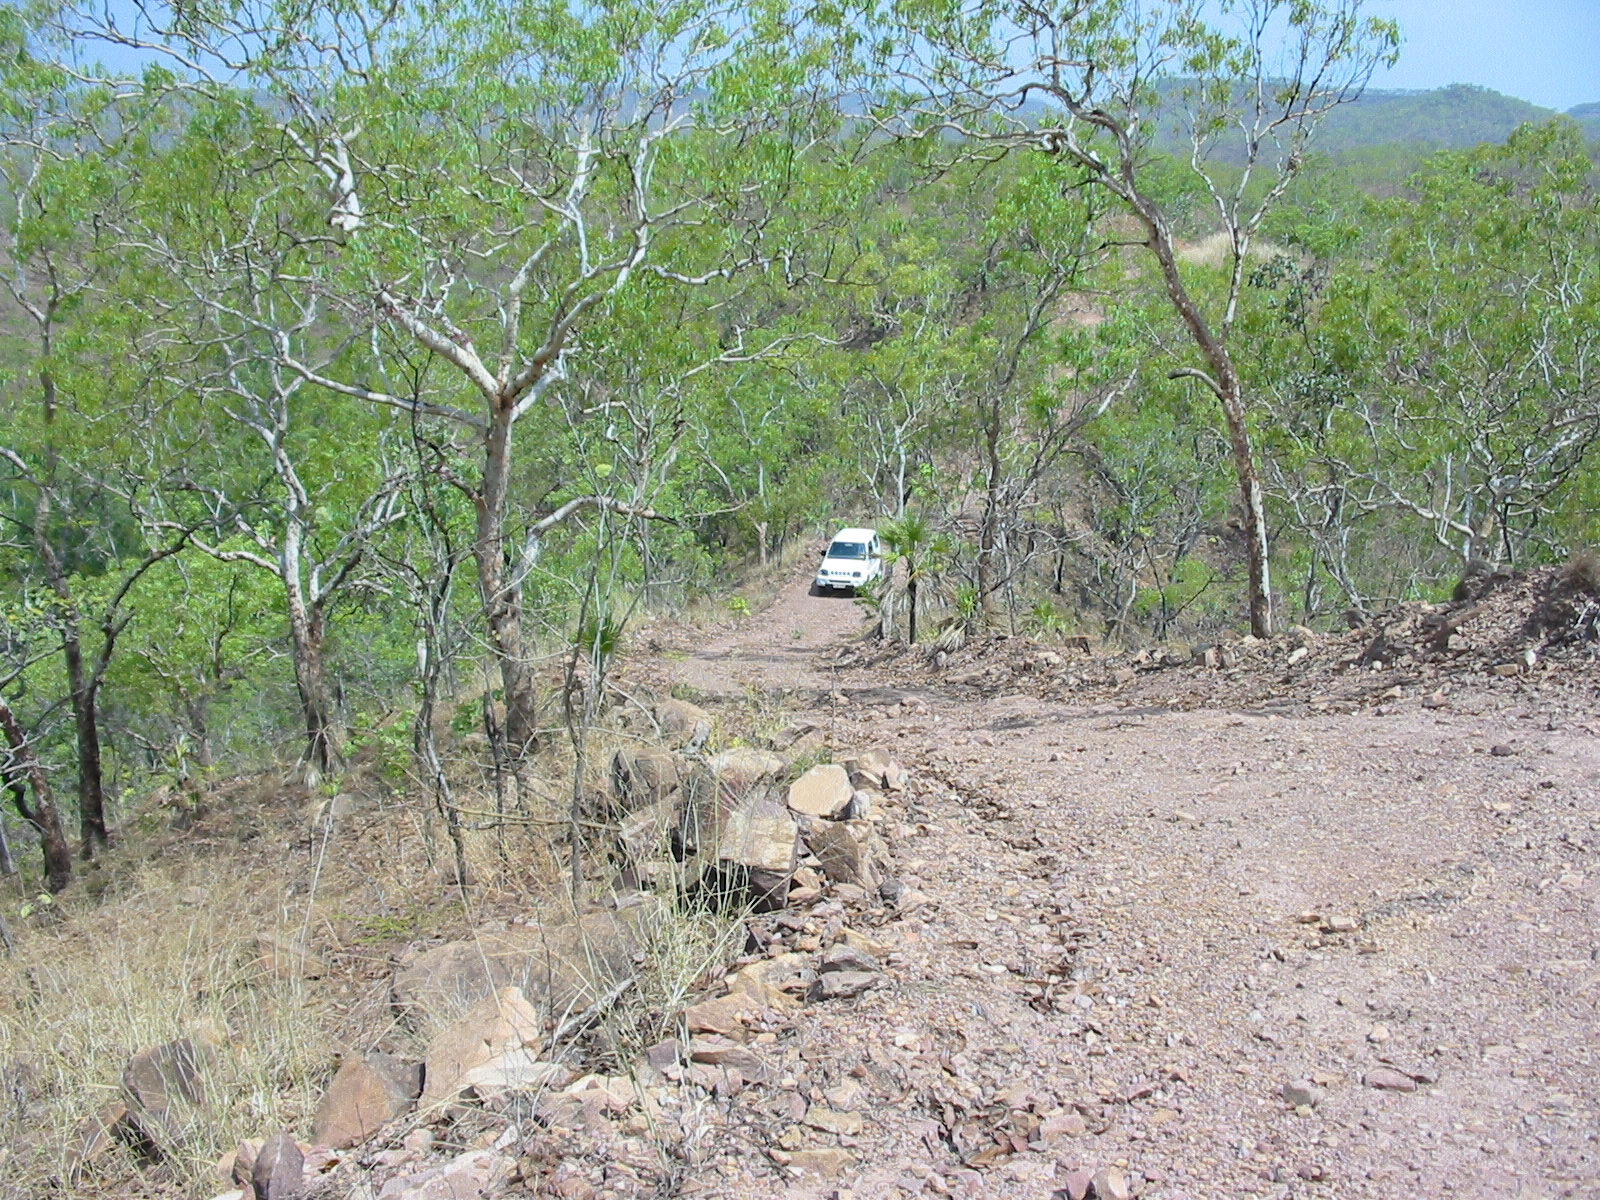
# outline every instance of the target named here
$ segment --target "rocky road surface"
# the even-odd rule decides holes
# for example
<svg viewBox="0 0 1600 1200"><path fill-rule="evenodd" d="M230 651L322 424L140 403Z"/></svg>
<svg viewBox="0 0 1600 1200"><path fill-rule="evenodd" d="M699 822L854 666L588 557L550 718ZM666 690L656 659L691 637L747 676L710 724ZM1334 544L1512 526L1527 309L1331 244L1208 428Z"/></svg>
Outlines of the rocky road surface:
<svg viewBox="0 0 1600 1200"><path fill-rule="evenodd" d="M860 628L861 613L847 600L809 596L799 580L769 610L660 662L665 676L708 697L783 693L784 714L815 720L835 751L883 744L914 773L907 797L883 822L901 886L927 901L853 917L888 953L889 987L802 1009L769 1049L784 1061L785 1078L732 1099L713 1117L709 1156L682 1194L867 1198L917 1195L1078 1198L1098 1173L1098 1194L1156 1198L1600 1196L1600 727L1593 683L1556 689L1508 678L1454 691L1443 708L1401 700L1374 714L1280 716L1238 710L1052 702L1012 694L962 698L817 664L817 649Z"/></svg>

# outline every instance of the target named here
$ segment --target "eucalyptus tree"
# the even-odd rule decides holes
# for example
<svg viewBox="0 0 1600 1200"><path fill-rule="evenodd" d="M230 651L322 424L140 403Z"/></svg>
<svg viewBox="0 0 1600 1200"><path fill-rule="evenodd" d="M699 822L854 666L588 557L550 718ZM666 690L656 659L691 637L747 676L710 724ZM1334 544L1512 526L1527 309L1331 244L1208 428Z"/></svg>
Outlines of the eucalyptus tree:
<svg viewBox="0 0 1600 1200"><path fill-rule="evenodd" d="M1336 527L1379 520L1396 529L1374 553L1391 560L1404 530L1457 569L1475 559L1515 565L1566 554L1596 534L1593 448L1600 437L1600 195L1578 127L1556 122L1518 130L1505 145L1438 155L1411 179L1411 195L1371 202L1369 241L1344 259L1329 282L1302 359L1275 380L1297 441L1285 485L1339 513ZM1332 373L1331 387L1294 388ZM1406 554L1420 573L1429 574L1425 555Z"/></svg>
<svg viewBox="0 0 1600 1200"><path fill-rule="evenodd" d="M128 348L162 341L161 313L128 310L117 297L131 270L112 233L137 186L139 146L149 107L132 102L113 118L110 97L86 92L65 72L34 56L33 31L12 11L0 21L0 41L4 41L4 125L0 140L0 267L18 334L6 343L13 384L1 404L0 470L9 485L3 515L25 548L15 581L46 592L60 648L74 727L78 810L85 858L108 842L100 695L122 634L132 619L135 589L152 566L182 551L193 529L179 526L156 533L148 525L157 480L171 475L184 447L169 425L158 369Z"/></svg>
<svg viewBox="0 0 1600 1200"><path fill-rule="evenodd" d="M1394 55L1398 34L1392 23L1362 16L1362 0L1067 0L1039 5L1028 0L921 0L892 6L897 42L884 58L885 75L900 86L884 108L887 126L904 135L952 137L963 147L1003 147L1044 153L1070 165L1071 186L1090 185L1114 198L1133 225L1125 234L1108 222L1106 238L1147 248L1202 364L1177 370L1204 385L1220 403L1230 442L1248 552L1250 621L1256 635L1268 635L1272 622L1268 535L1248 401L1231 346L1248 262L1263 220L1300 169L1320 117L1357 96L1376 66ZM1192 171L1204 182L1224 239L1223 284L1210 299L1184 268L1172 221L1151 183L1152 146L1175 125Z"/></svg>
<svg viewBox="0 0 1600 1200"><path fill-rule="evenodd" d="M293 279L361 356L326 366L302 358L271 320L258 327L278 342L281 367L332 393L452 427L477 460L457 471L477 510L474 557L487 637L504 684L509 740L518 754L537 745L537 699L521 597L528 556L553 519L596 508L626 513L627 503L606 492L570 497L524 521L513 500L515 430L569 375L601 310L646 278L694 290L752 271L805 273L787 233L797 161L838 125L828 97L853 37L818 27L809 14L774 6L722 6L694 0L606 5L478 2L402 5L374 2L315 8L270 2L199 10L148 3L133 10L81 9L69 21L73 36L111 41L159 58L187 91L243 98L273 135L254 139L234 165L262 173L283 196L323 198L315 223L294 215L282 231L304 248ZM409 341L439 365L419 392L386 350L390 339Z"/></svg>
<svg viewBox="0 0 1600 1200"><path fill-rule="evenodd" d="M900 515L912 493L920 493L930 520L963 540L968 552L956 557L984 611L992 616L1000 601L1014 602L1030 560L1042 492L1083 430L1126 394L1131 377L1117 322L1107 320L1094 293L1106 283L1109 260L1097 229L1101 210L1094 195L1063 187L1062 165L1046 159L1020 159L1001 164L964 163L911 191L876 228L874 305L885 335L861 349L842 348L833 355L850 423L841 440L859 444L877 434L877 446L850 445L852 457L867 456L886 515ZM910 442L912 471L905 471L898 458Z"/></svg>

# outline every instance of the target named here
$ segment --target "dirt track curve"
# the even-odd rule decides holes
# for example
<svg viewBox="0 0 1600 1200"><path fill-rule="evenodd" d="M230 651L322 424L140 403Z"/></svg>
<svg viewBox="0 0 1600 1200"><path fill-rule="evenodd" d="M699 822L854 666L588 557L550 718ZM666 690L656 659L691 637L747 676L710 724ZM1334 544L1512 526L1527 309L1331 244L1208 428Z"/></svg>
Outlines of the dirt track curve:
<svg viewBox="0 0 1600 1200"><path fill-rule="evenodd" d="M1512 680L1495 680L1434 710L1403 702L1387 715L1266 716L1247 712L1075 705L1000 695L968 701L815 666L817 649L858 629L861 613L847 600L807 596L803 579L733 631L662 664L671 678L709 697L785 691L837 749L883 744L914 772L908 800L884 821L900 882L929 900L908 914L886 907L871 935L888 945L891 985L855 999L809 1007L779 1039L794 1087L753 1091L728 1106L717 1158L685 1194L876 1198L919 1194L1039 1198L1068 1193L1070 1170L1121 1169L1135 1195L1151 1198L1600 1196L1600 862L1600 719ZM783 1129L790 1145L846 1149L856 1165L832 1181L784 1172L768 1154ZM844 1108L850 1096L864 1123L856 1135L814 1129L803 1113ZM1308 1082L1315 1104L1294 1108L1283 1087Z"/></svg>

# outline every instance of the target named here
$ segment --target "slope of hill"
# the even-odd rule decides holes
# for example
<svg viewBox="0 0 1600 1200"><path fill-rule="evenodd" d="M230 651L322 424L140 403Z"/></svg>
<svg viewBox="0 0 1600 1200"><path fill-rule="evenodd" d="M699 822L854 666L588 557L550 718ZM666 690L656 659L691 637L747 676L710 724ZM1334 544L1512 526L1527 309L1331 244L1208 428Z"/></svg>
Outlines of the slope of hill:
<svg viewBox="0 0 1600 1200"><path fill-rule="evenodd" d="M1428 91L1369 90L1357 101L1329 113L1317 134L1317 146L1322 152L1333 154L1381 145L1401 144L1437 149L1470 147L1484 142L1500 142L1524 122L1542 122L1558 115L1552 110L1475 85L1460 84ZM1600 121L1600 110L1593 117Z"/></svg>
<svg viewBox="0 0 1600 1200"><path fill-rule="evenodd" d="M1567 111L1569 115L1583 126L1590 137L1600 139L1600 101L1578 105Z"/></svg>

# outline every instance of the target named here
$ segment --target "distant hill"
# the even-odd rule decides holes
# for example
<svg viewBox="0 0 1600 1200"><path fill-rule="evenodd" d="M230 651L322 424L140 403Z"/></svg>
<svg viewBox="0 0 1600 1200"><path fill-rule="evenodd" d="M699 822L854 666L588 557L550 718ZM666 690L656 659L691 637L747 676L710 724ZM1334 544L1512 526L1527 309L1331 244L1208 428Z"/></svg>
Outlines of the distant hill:
<svg viewBox="0 0 1600 1200"><path fill-rule="evenodd" d="M1315 141L1320 152L1334 154L1376 146L1401 144L1432 149L1463 148L1486 142L1500 142L1524 122L1546 122L1557 112L1482 87L1460 84L1427 91L1368 90L1361 98L1330 113L1318 129Z"/></svg>
<svg viewBox="0 0 1600 1200"><path fill-rule="evenodd" d="M1568 114L1580 123L1584 127L1591 138L1600 139L1600 101L1578 105L1568 111Z"/></svg>

